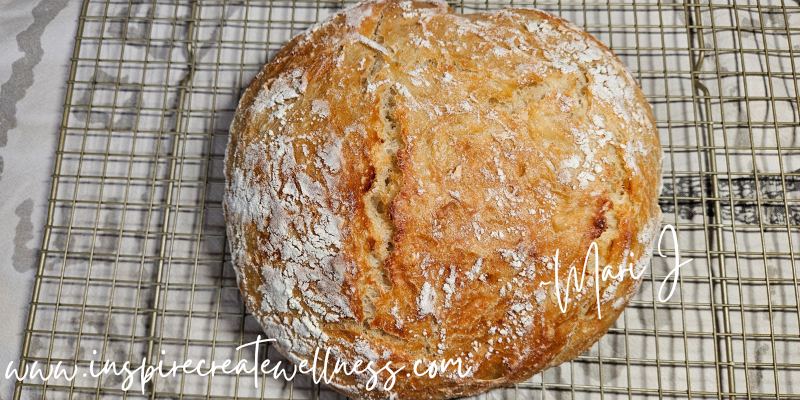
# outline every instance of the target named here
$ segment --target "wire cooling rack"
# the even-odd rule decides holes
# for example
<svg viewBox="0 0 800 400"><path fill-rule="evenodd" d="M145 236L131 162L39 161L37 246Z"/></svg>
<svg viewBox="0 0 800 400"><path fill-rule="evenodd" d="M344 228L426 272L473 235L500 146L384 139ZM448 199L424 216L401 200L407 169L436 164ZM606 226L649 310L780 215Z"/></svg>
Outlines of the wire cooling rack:
<svg viewBox="0 0 800 400"><path fill-rule="evenodd" d="M149 363L250 358L253 354L235 348L256 338L262 331L243 306L227 251L221 204L223 156L230 122L242 89L288 39L347 4L320 0L127 2L87 0L83 1L64 110L44 238L21 360L22 365L62 363L86 370L90 361L132 361L134 368L145 356ZM491 391L481 398L800 398L800 320L798 274L800 207L800 126L797 68L800 58L800 6L787 0L671 3L652 0L625 2L464 2L450 3L457 12L472 12L504 6L535 7L558 14L582 26L612 48L630 68L653 107L665 154L664 190L660 199L666 222L676 225L682 256L695 259L683 268L675 297L663 303L656 300L658 288L670 268L669 260L655 257L639 293L607 335L584 355L509 389ZM219 375L206 378L191 374L159 379L141 389L122 391L120 376L85 377L73 380L27 381L17 384L14 399L157 398L335 398L341 396L302 377L290 382L259 376L257 389L251 376ZM272 349L265 357L281 359Z"/></svg>

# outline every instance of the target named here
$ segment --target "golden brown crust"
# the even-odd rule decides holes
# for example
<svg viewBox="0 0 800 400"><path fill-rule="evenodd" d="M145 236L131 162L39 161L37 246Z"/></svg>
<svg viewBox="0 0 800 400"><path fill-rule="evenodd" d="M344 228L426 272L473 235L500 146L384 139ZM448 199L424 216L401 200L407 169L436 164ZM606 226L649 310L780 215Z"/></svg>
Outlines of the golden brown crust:
<svg viewBox="0 0 800 400"><path fill-rule="evenodd" d="M251 83L242 98L234 120L225 164L227 181L224 205L233 260L247 305L282 352L294 362L313 359L315 347L331 348L334 358L353 363L356 359L411 371L415 360L461 359L476 372L463 378L450 371L434 378L399 375L391 392L364 389L367 377L337 375L332 387L351 396L365 398L437 399L468 395L521 381L544 369L576 357L604 334L636 291L640 281L629 278L587 282L579 295L572 289L566 313L560 311L554 289L554 256L559 252L561 286L565 284L570 266L581 270L591 242L597 242L601 266L631 265L638 272L648 263L650 245L661 217L656 200L660 189L661 151L650 108L630 73L606 47L568 22L540 11L511 9L468 15L454 14L444 2L392 1L363 3L336 15L288 43ZM598 317L594 284L599 286L602 319Z"/></svg>

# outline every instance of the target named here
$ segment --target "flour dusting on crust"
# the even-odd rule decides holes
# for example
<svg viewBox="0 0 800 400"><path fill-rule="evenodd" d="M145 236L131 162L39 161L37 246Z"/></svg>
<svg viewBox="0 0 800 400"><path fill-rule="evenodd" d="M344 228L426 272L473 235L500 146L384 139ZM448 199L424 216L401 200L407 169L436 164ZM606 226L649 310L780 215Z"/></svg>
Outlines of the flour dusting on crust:
<svg viewBox="0 0 800 400"><path fill-rule="evenodd" d="M646 267L661 217L656 200L660 186L661 151L650 110L631 73L605 46L575 26L555 16L533 10L502 9L469 16L454 14L445 2L389 0L357 4L308 29L278 53L246 90L233 123L226 161L225 212L233 264L249 309L291 362L311 361L315 348L329 348L335 360L413 367L414 360L460 359L472 372L465 378L448 371L433 378L400 377L391 391L365 391L365 377L339 375L330 385L349 396L369 398L448 398L465 396L526 379L541 370L576 357L605 332L639 288L640 281L626 277L584 281L582 286L565 286L569 268L582 268L590 242L598 244L600 265L589 269L632 265L637 274ZM553 283L557 269L561 282L558 294ZM560 312L558 296L565 302L567 312Z"/></svg>

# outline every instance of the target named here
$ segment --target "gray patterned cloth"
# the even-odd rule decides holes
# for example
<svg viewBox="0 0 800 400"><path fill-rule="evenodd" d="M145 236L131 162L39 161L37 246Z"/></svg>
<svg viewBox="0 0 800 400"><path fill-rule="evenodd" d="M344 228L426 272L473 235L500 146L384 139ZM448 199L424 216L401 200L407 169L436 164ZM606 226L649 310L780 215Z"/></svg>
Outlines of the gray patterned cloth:
<svg viewBox="0 0 800 400"><path fill-rule="evenodd" d="M22 343L22 333L25 327L44 226L62 109L80 6L80 2L69 2L65 0L42 0L35 2L20 0L2 0L0 4L0 218L0 346L0 362L3 374L8 362L18 360ZM0 399L10 399L13 392L13 382L0 377Z"/></svg>

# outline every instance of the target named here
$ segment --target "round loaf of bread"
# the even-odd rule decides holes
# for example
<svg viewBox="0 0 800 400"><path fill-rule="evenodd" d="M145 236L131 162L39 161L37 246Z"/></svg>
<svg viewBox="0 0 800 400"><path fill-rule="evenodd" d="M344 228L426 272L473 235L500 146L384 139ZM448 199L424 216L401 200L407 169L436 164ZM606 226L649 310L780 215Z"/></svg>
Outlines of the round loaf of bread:
<svg viewBox="0 0 800 400"><path fill-rule="evenodd" d="M622 268L638 274L647 266L651 245L661 219L658 203L662 155L651 109L631 74L612 52L587 33L558 17L536 10L506 9L466 15L455 14L443 1L391 1L361 3L335 15L291 40L255 78L243 94L233 121L225 163L226 184L224 208L233 263L246 304L281 353L298 365L312 364L318 348L317 371L323 367L322 356L328 351L329 376L337 363L403 370L393 375L383 369L372 383L370 373L332 374L331 387L357 398L440 399L472 394L521 381L583 353L607 331L636 292L640 282ZM598 264L592 252L581 287L567 283L569 269L575 267L579 278L592 242L597 243ZM461 361L435 374L418 376L434 362L441 366L443 360Z"/></svg>

